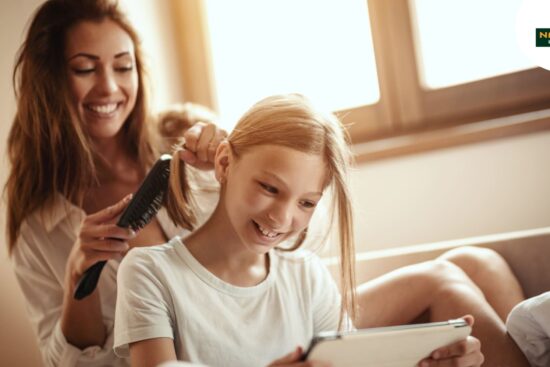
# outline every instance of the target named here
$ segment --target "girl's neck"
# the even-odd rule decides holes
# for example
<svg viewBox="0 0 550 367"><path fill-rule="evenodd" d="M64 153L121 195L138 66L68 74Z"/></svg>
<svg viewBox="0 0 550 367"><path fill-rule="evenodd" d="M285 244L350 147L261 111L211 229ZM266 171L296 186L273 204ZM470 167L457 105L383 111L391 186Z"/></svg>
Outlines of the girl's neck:
<svg viewBox="0 0 550 367"><path fill-rule="evenodd" d="M234 230L226 214L225 209L221 199L213 214L206 223L190 235L184 241L186 246L191 253L202 265L219 278L231 284L244 287L257 285L267 277L269 266L269 258L267 254L256 254L246 248Z"/></svg>

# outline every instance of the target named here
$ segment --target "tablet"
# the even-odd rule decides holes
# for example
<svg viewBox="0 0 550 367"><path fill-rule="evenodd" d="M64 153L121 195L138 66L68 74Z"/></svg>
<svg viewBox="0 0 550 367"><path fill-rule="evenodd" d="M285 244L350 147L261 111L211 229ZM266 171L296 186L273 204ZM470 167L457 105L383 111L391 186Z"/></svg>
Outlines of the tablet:
<svg viewBox="0 0 550 367"><path fill-rule="evenodd" d="M313 338L310 346L304 355L303 360L315 360L331 362L333 367L411 367L416 366L419 361L428 356L436 349L464 339L471 333L471 328L464 319L456 319L443 322L363 329L347 332L328 332L319 334Z"/></svg>

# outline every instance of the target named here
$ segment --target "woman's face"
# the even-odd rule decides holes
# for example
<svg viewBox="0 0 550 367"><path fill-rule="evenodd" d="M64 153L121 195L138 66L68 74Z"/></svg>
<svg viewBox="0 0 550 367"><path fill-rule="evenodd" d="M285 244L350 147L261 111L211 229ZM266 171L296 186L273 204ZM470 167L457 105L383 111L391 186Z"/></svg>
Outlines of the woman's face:
<svg viewBox="0 0 550 367"><path fill-rule="evenodd" d="M100 22L83 21L70 28L67 34L65 55L68 69L68 78L74 111L83 122L85 131L96 141L112 138L119 132L135 105L139 85L134 52L134 44L128 33L116 23L107 19Z"/></svg>
<svg viewBox="0 0 550 367"><path fill-rule="evenodd" d="M286 147L271 145L262 145L253 148L238 158L229 158L228 169L224 175L225 185L223 200L232 226L240 240L246 248L258 254L262 254L284 241L298 234L307 227L316 206L322 195L327 175L326 164L321 156L302 152Z"/></svg>

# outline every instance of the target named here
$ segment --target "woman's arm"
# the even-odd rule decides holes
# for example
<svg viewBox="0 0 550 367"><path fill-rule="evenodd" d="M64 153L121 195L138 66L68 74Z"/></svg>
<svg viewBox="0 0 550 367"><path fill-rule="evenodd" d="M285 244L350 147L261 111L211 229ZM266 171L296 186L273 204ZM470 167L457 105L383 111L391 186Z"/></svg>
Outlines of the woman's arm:
<svg viewBox="0 0 550 367"><path fill-rule="evenodd" d="M119 216L130 201L130 195L115 204L85 218L83 222L76 242L73 246L66 265L63 302L61 320L61 328L68 342L81 349L91 346L103 346L106 340L107 332L103 320L99 290L95 290L87 297L81 300L75 300L73 296L77 282L87 269L98 261L105 261L118 256L128 249L127 241L135 235L128 230L118 227L114 224L107 224Z"/></svg>
<svg viewBox="0 0 550 367"><path fill-rule="evenodd" d="M98 364L113 365L117 359L112 350L112 335L108 333L103 318L98 291L94 292L91 296L78 303L72 299L74 284L83 271L97 260L94 255L86 260L87 256L81 250L89 244L93 249L88 252L94 252L98 245L80 239L73 245L78 229L74 227L86 216L76 208L69 208L67 213L51 229L39 213L33 214L25 221L13 252L12 259L17 280L26 299L29 318L36 334L45 366L76 366L94 361ZM109 225L100 225L98 235L118 237L113 232L107 232ZM57 201L55 210L64 210L65 203ZM69 253L75 256L82 261L71 261ZM113 245L106 243L110 250L113 251ZM78 267L77 263L81 265L81 270L72 271ZM82 235L84 226L79 228ZM107 292L115 289L105 288Z"/></svg>
<svg viewBox="0 0 550 367"><path fill-rule="evenodd" d="M131 343L129 347L131 363L132 367L154 367L164 362L177 360L172 338L154 338Z"/></svg>

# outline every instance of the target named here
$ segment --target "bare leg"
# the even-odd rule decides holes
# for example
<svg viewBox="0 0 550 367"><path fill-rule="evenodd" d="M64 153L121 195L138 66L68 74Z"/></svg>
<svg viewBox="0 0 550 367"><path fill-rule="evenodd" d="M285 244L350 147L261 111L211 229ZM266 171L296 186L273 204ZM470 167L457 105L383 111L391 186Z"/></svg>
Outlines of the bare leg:
<svg viewBox="0 0 550 367"><path fill-rule="evenodd" d="M506 321L507 316L514 306L525 299L521 286L507 263L496 251L485 248L468 246L450 250L438 258L449 261L460 267L476 285L480 288L488 302L503 321Z"/></svg>
<svg viewBox="0 0 550 367"><path fill-rule="evenodd" d="M484 366L505 366L516 367L529 366L524 356L511 338L507 335L504 323L485 298L482 292L460 268L451 262L440 260L435 260L401 268L361 285L358 289L359 314L355 322L358 328L403 324L410 323L427 313L430 321L440 321L460 317L470 313L476 319L472 334L481 341L486 362Z"/></svg>

